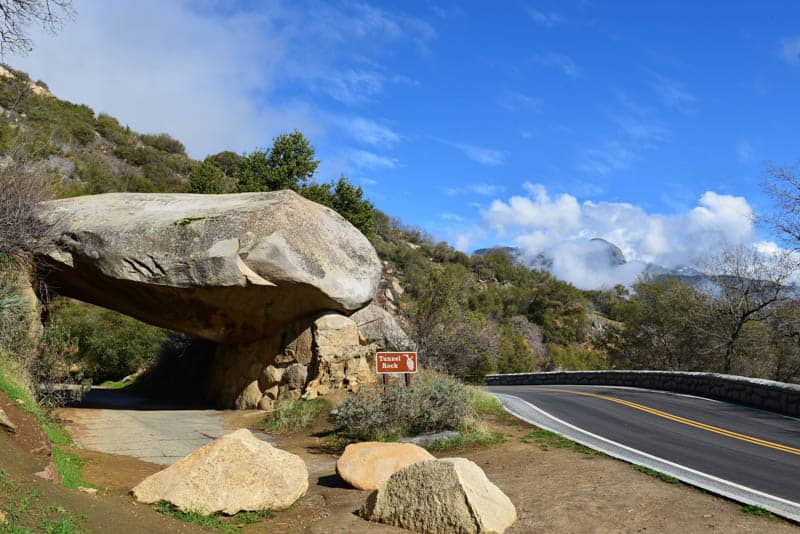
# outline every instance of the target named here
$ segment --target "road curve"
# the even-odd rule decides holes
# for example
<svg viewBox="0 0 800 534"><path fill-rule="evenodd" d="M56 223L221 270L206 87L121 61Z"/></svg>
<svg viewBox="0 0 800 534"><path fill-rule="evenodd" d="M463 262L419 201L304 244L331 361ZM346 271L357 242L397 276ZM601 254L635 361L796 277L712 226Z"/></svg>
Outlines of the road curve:
<svg viewBox="0 0 800 534"><path fill-rule="evenodd" d="M759 505L796 521L800 520L800 420L740 405L667 392L624 387L558 385L554 386L493 386L488 389L499 397L509 411L537 425L553 430L617 457L664 471L688 482L741 501ZM604 451L606 441L614 445ZM710 481L704 484L702 474Z"/></svg>

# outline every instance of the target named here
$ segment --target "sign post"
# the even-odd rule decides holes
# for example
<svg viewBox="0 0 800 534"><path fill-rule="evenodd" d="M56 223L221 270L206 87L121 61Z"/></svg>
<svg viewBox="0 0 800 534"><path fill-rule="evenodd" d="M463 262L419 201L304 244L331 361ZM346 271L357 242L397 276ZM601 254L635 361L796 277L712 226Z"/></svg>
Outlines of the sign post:
<svg viewBox="0 0 800 534"><path fill-rule="evenodd" d="M388 376L391 374L403 374L405 378L405 383L406 387L411 387L411 375L417 372L418 368L416 352L378 352L376 355L376 372L382 376L385 397L388 399Z"/></svg>

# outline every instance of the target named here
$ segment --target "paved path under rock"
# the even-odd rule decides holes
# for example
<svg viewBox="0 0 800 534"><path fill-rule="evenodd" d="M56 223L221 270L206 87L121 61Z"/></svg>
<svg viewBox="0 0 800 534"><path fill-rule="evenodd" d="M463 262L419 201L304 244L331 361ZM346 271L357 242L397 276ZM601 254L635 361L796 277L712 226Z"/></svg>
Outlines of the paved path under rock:
<svg viewBox="0 0 800 534"><path fill-rule="evenodd" d="M231 412L205 409L178 409L174 407L148 404L145 399L131 395L122 390L110 390L94 388L79 405L60 409L58 415L67 423L66 427L77 446L90 450L130 456L157 464L170 465L198 448L231 431L225 424L225 415ZM266 441L271 441L266 434L253 433Z"/></svg>

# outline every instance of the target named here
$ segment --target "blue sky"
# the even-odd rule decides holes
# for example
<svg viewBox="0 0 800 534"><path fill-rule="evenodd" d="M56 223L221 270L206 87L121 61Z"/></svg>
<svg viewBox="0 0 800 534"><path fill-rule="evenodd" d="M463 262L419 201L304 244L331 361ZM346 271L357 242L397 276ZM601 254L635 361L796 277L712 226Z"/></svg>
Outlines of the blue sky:
<svg viewBox="0 0 800 534"><path fill-rule="evenodd" d="M785 166L800 160L797 126L800 122L800 5L796 2L601 2L597 1L421 2L159 2L76 2L77 17L56 36L38 35L32 55L8 60L47 82L57 95L113 114L141 131L167 131L184 141L195 158L225 149L244 151L269 144L275 134L298 127L312 139L322 163L318 179L332 179L343 173L362 185L378 207L466 250L498 243L519 245L531 253L599 236L617 243L629 258L671 264L690 263L705 251L726 244L755 244L767 251L774 237L750 220L769 206L760 189L766 161Z"/></svg>

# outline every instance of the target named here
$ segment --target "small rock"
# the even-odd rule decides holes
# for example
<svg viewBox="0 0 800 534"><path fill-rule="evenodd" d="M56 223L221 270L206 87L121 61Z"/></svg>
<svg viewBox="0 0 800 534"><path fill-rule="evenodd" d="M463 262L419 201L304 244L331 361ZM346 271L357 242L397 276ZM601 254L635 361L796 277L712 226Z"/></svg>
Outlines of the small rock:
<svg viewBox="0 0 800 534"><path fill-rule="evenodd" d="M35 473L35 475L45 480L55 483L60 483L60 477L56 468L52 460L42 471Z"/></svg>
<svg viewBox="0 0 800 534"><path fill-rule="evenodd" d="M430 446L430 445L439 440L455 438L461 434L456 431L448 430L450 431L443 431L435 433L422 434L417 436L401 438L399 441L403 443L412 443L424 447Z"/></svg>
<svg viewBox="0 0 800 534"><path fill-rule="evenodd" d="M96 495L98 491L96 488L84 487L80 486L82 487L78 487L78 490L84 493L90 494L92 495Z"/></svg>
<svg viewBox="0 0 800 534"><path fill-rule="evenodd" d="M6 512L0 510L0 525L2 524L6 524L8 521Z"/></svg>
<svg viewBox="0 0 800 534"><path fill-rule="evenodd" d="M393 474L408 465L422 461L436 459L428 451L414 444L402 443L362 442L348 445L343 454L336 462L336 470L340 477L354 487L359 489L368 490L376 489L381 485Z"/></svg>
<svg viewBox="0 0 800 534"><path fill-rule="evenodd" d="M1 427L10 432L15 433L16 431L16 426L2 409L0 409L0 427Z"/></svg>
<svg viewBox="0 0 800 534"><path fill-rule="evenodd" d="M248 429L241 429L222 437L204 446L167 468L147 478L132 490L137 500L144 503L153 503L164 500L184 511L197 511L204 514L219 512L232 515L241 511L276 510L286 509L306 493L308 486L308 470L303 460L298 456L276 448L257 438Z"/></svg>
<svg viewBox="0 0 800 534"><path fill-rule="evenodd" d="M394 474L376 491L371 494L360 512L366 519L399 527L425 534L436 534L444 532L457 532L466 534L491 533L502 533L517 520L516 509L508 497L489 481L478 465L464 458L449 458L415 463L407 466Z"/></svg>

